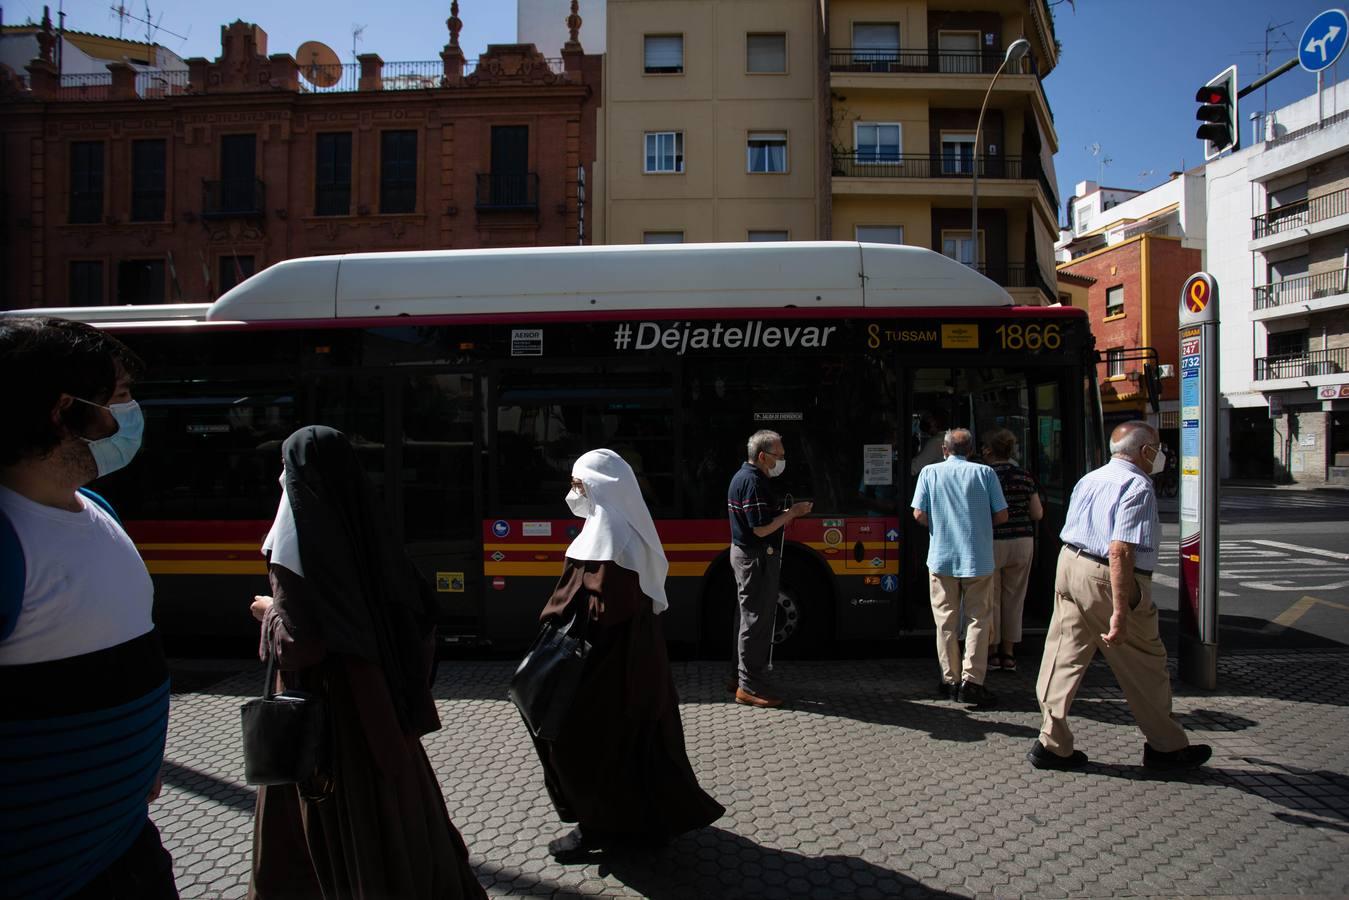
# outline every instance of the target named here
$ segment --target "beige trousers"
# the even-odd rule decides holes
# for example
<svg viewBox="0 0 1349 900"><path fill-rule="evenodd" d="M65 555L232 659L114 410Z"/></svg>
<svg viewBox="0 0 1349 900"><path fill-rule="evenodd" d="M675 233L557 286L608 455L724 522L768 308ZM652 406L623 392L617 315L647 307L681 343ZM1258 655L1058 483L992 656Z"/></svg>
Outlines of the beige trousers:
<svg viewBox="0 0 1349 900"><path fill-rule="evenodd" d="M990 646L995 646L1004 641L1021 642L1024 605L1034 552L1034 537L1022 537L994 541L994 577L990 621L991 629Z"/></svg>
<svg viewBox="0 0 1349 900"><path fill-rule="evenodd" d="M937 653L944 681L957 684L962 678L982 685L985 679L989 641L989 621L993 582L993 575L974 578L960 578L930 573L930 593L936 631ZM962 589L967 623L965 633L966 644L962 668L959 652L960 615Z"/></svg>
<svg viewBox="0 0 1349 900"><path fill-rule="evenodd" d="M1089 560L1066 547L1061 550L1056 568L1055 605L1037 683L1037 695L1042 712L1041 743L1051 751L1065 757L1073 752L1073 737L1067 723L1068 711L1087 668L1099 648L1123 691L1137 724L1149 744L1157 751L1170 752L1189 746L1186 734L1172 716L1172 698L1166 651L1159 637L1157 611L1151 599L1151 576L1136 576L1134 580L1138 593L1131 603L1123 644L1108 648L1100 637L1109 631L1112 592L1108 566Z"/></svg>

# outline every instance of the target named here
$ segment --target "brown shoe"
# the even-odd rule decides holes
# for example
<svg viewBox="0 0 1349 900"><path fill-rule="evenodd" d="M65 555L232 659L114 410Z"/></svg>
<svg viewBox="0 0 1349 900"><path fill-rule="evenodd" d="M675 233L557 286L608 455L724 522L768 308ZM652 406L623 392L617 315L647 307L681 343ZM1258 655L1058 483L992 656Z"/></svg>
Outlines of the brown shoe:
<svg viewBox="0 0 1349 900"><path fill-rule="evenodd" d="M761 708L773 708L780 707L783 703L783 699L761 696L737 687L735 694L735 702L745 705Z"/></svg>

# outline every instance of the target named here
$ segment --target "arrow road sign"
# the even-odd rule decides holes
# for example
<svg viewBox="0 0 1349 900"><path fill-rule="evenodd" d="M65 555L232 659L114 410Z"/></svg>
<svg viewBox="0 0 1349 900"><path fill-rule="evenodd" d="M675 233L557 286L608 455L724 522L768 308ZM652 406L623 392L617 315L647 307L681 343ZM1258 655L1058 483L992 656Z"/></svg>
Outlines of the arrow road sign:
<svg viewBox="0 0 1349 900"><path fill-rule="evenodd" d="M1334 64L1349 42L1349 17L1341 9L1329 9L1316 16L1306 27L1299 42L1298 49L1299 64L1307 71L1314 73L1325 69Z"/></svg>

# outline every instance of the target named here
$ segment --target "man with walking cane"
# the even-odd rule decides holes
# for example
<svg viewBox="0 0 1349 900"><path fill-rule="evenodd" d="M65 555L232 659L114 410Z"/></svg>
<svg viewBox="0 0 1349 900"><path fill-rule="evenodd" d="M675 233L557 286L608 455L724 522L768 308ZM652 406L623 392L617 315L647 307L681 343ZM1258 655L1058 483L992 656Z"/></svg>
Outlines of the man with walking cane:
<svg viewBox="0 0 1349 900"><path fill-rule="evenodd" d="M780 476L786 468L786 455L780 434L762 429L749 438L747 460L732 478L728 491L728 511L732 533L730 559L737 586L738 612L736 634L737 669L735 699L740 704L763 708L780 706L782 701L767 682L768 663L771 647L781 567L783 530L788 523L809 513L814 505L808 501L797 502L775 515L776 502L770 479Z"/></svg>

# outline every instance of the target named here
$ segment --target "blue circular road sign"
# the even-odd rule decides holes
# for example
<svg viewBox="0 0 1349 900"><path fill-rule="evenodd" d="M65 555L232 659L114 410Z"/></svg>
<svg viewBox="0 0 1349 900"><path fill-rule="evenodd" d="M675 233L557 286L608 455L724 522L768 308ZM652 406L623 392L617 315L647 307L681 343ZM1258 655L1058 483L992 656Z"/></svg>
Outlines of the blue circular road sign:
<svg viewBox="0 0 1349 900"><path fill-rule="evenodd" d="M1349 18L1342 9L1329 9L1316 16L1307 26L1298 44L1298 59L1302 68L1313 73L1323 70L1335 63L1349 41Z"/></svg>

